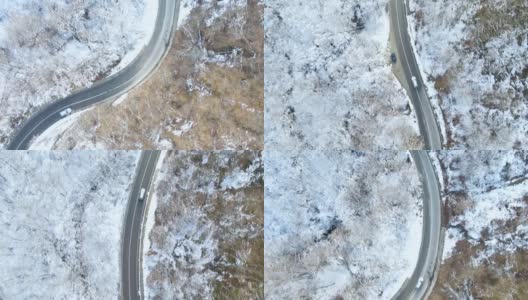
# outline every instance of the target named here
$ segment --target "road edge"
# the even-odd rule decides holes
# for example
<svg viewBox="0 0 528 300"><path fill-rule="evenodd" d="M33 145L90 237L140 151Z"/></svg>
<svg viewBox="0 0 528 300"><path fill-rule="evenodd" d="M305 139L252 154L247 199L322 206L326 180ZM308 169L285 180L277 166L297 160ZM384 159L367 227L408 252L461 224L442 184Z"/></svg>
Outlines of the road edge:
<svg viewBox="0 0 528 300"><path fill-rule="evenodd" d="M144 289L143 266L143 243L145 235L144 229L146 224L149 212L152 197L152 193L155 188L153 184L159 173L162 164L165 158L167 151L165 150L154 150L158 152L156 166L153 174L150 180L149 186L149 190L147 193L148 197L144 207L139 235L138 256L138 260L139 270L138 275L140 284L141 294L140 299L144 299Z"/></svg>
<svg viewBox="0 0 528 300"><path fill-rule="evenodd" d="M392 49L398 54L398 62L400 65L404 57L409 74L408 75L404 66L402 70L407 80L404 84L399 76L394 72L394 68L392 68L392 72L407 93L418 123L419 131L424 143L424 150L441 150L443 147L443 137L440 128L435 110L426 90L426 86L424 83L419 66L409 33L408 10L407 0L389 0L390 33L394 35L396 39L396 49ZM406 76L416 76L419 82L419 87L414 87L408 82L412 79ZM405 44L409 42L410 55L406 55ZM403 14L398 14L398 7L402 5L404 10ZM402 20L404 24L400 24L400 16ZM412 72L413 67L418 71ZM398 31L399 36L395 36Z"/></svg>
<svg viewBox="0 0 528 300"><path fill-rule="evenodd" d="M415 43L417 39L416 35L417 31L412 29L413 22L407 21L407 29L409 37L411 49L419 72L419 77L423 84L425 92L425 95L430 103L435 119L436 124L439 131L440 141L442 150L446 146L445 140L447 137L447 122L443 111L438 100L433 101L434 96L430 96L429 88L430 82L428 78L429 75L424 71L423 64L419 58L417 46ZM402 0L405 2L406 10L407 17L412 16L414 12L411 10L409 1L414 1L412 0ZM423 77L427 79L425 82L423 79ZM433 150L441 150L441 149L430 149Z"/></svg>
<svg viewBox="0 0 528 300"><path fill-rule="evenodd" d="M141 159L142 161L144 154L145 156L146 151L140 151L140 152L136 160L136 169L134 172L134 176L132 177L132 181L129 186L131 187L129 195L128 194L127 204L125 208L125 212L123 215L122 224L123 226L121 230L120 239L119 262L120 262L119 267L119 292L118 299L122 299L123 291L123 284L121 279L123 278L123 255L125 231L126 221L128 217L130 204L131 204L131 192L132 194L134 184L139 174L140 168L139 170Z"/></svg>
<svg viewBox="0 0 528 300"><path fill-rule="evenodd" d="M427 299L435 286L440 263L442 258L445 228L443 220L444 212L443 206L441 185L431 157L430 155L431 150L410 150L407 151L413 160L422 183L424 207L427 200L425 197L426 190L428 190L427 185L427 181L422 173L419 169L419 163L417 163L415 157L425 155L430 166L435 179L435 183L437 186L439 206L440 208L439 215L440 226L438 234L438 244L435 250L436 257L432 262L432 273L428 278L427 282L428 284L423 293L418 292L418 295L415 293L409 295L410 299L403 299L402 294L408 287L410 278L412 277L417 270L416 265L410 277L407 277L395 295L390 298L392 300ZM424 239L426 232L422 231L419 254L423 251ZM424 270L428 270L427 266L423 266ZM423 227L425 223L425 218L422 225ZM424 217L426 216L422 213Z"/></svg>
<svg viewBox="0 0 528 300"><path fill-rule="evenodd" d="M431 157L431 153L436 153L439 151L433 151L429 150L431 151L426 151L433 168L437 183L439 187L441 205L440 206L441 219L440 238L438 245L437 252L438 253L437 257L433 271L433 275L431 279L431 283L428 287L424 295L423 299L428 299L436 285L440 268L442 263L444 250L445 237L447 229L446 227L447 225L445 220L446 214L445 209L444 200L442 196L446 194L444 192L442 189L443 185L442 184L444 177L444 173L437 174L437 171L442 172L442 168L435 167L435 163L440 163L438 156L433 160ZM442 181L438 180L442 177Z"/></svg>

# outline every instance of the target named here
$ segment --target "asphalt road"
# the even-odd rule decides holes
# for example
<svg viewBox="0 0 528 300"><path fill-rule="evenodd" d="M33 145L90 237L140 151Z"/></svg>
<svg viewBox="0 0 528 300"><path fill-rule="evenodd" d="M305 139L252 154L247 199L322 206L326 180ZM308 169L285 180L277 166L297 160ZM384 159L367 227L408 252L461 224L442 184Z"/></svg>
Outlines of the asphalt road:
<svg viewBox="0 0 528 300"><path fill-rule="evenodd" d="M122 244L121 278L122 299L140 299L140 290L142 287L142 281L140 277L141 266L140 265L141 245L140 241L141 229L145 205L148 199L149 191L160 153L160 151L143 151L138 165L132 190L130 195L125 222ZM140 193L142 188L145 188L146 192L143 200L139 200Z"/></svg>
<svg viewBox="0 0 528 300"><path fill-rule="evenodd" d="M418 260L417 264L410 278L407 279L397 294L393 299L403 300L418 299L423 299L427 292L433 282L435 272L437 268L438 256L440 254L442 228L441 217L441 201L439 184L431 161L426 150L419 150L410 152L419 173L423 188L423 220L422 237ZM423 278L423 282L418 289L417 284L420 278Z"/></svg>
<svg viewBox="0 0 528 300"><path fill-rule="evenodd" d="M15 133L11 138L7 146L8 150L21 150L28 149L31 141L34 137L39 135L56 122L62 119L60 112L67 108L72 108L73 112L80 111L103 101L113 99L125 93L142 82L155 70L167 53L169 49L173 33L177 26L177 21L179 12L180 0L159 0L158 14L153 35L149 42L135 60L121 71L96 83L89 88L82 90L62 99L53 102L42 108L30 117Z"/></svg>
<svg viewBox="0 0 528 300"><path fill-rule="evenodd" d="M434 150L442 150L442 145L441 134L430 102L424 86L424 82L421 76L413 51L408 33L406 8L404 0L390 0L390 12L391 26L395 32L397 48L398 58L404 72L409 88L410 98L416 112L420 133L424 137L425 145L425 149ZM418 82L418 87L414 89L411 77L415 76Z"/></svg>

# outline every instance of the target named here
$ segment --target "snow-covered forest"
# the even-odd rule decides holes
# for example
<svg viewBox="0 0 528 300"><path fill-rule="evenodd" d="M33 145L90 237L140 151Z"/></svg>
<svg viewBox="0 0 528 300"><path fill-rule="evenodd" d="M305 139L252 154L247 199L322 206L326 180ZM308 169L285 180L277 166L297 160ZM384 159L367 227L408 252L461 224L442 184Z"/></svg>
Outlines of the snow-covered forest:
<svg viewBox="0 0 528 300"><path fill-rule="evenodd" d="M429 93L434 103L442 113L442 119L438 121L446 125L446 135L443 140L449 149L522 149L528 129L528 64L528 2L515 0L456 1L410 0L410 8L412 13L409 17L411 34L419 63L427 83Z"/></svg>
<svg viewBox="0 0 528 300"><path fill-rule="evenodd" d="M139 152L110 152L106 151L78 152L28 152L0 151L0 299L117 299L120 292L120 238L129 192L138 158Z"/></svg>
<svg viewBox="0 0 528 300"><path fill-rule="evenodd" d="M432 157L437 157L444 174L443 179L445 207L444 213L447 224L443 259L436 287L433 294L440 299L522 299L526 294L527 286L526 260L528 256L528 174L528 153L523 151L443 151L431 153Z"/></svg>
<svg viewBox="0 0 528 300"><path fill-rule="evenodd" d="M422 229L422 192L417 170L407 152L396 152L306 151L299 154L284 153L279 151L265 151L265 173L265 292L268 299L390 299L413 271L417 261Z"/></svg>
<svg viewBox="0 0 528 300"><path fill-rule="evenodd" d="M147 299L263 299L263 234L263 163L259 152L249 151L181 151L167 153L156 181L145 232L146 245L144 259L145 295Z"/></svg>
<svg viewBox="0 0 528 300"><path fill-rule="evenodd" d="M414 114L411 110L408 96L391 71L389 39L389 18L387 10L388 0L361 1L357 0L304 1L300 0L287 1L271 0L266 2L265 19L265 138L266 147L295 149L301 147L320 149L421 149L422 142Z"/></svg>
<svg viewBox="0 0 528 300"><path fill-rule="evenodd" d="M130 61L128 54L137 52L143 45L144 39L149 37L149 21L144 18L148 9L157 9L151 4L155 1L135 0L107 1L91 0L26 0L24 1L0 1L0 105L3 109L0 113L0 145L5 144L10 134L37 108L55 99L66 96L74 90L89 86L95 81L106 76L123 63Z"/></svg>

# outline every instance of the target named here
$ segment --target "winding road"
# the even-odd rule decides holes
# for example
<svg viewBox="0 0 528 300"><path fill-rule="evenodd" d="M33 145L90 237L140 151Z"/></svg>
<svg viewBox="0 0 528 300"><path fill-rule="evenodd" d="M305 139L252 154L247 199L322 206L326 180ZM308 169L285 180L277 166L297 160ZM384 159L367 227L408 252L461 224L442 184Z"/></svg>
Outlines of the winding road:
<svg viewBox="0 0 528 300"><path fill-rule="evenodd" d="M412 275L405 282L393 299L401 300L418 299L423 299L427 293L433 286L435 274L438 267L439 260L441 253L442 229L441 208L440 187L431 161L426 150L417 150L415 151L410 151L411 155L419 173L423 189L423 223L421 244L417 263ZM423 283L417 287L420 278L423 278Z"/></svg>
<svg viewBox="0 0 528 300"><path fill-rule="evenodd" d="M141 246L141 240L143 217L145 210L145 205L148 201L149 192L160 153L160 151L143 151L140 158L138 165L132 190L130 196L127 211L122 242L121 281L121 291L122 299L140 299L140 295L142 288L140 257L142 255ZM142 187L147 191L143 200L139 200Z"/></svg>
<svg viewBox="0 0 528 300"><path fill-rule="evenodd" d="M42 108L30 117L15 133L11 138L7 146L7 150L27 150L33 138L41 134L52 125L62 119L60 112L70 107L75 112L82 110L101 102L114 99L130 90L144 81L158 67L170 48L172 37L177 25L180 4L180 0L158 0L159 2L156 22L152 38L137 57L126 67L117 73L96 83L87 89L82 90L62 99L53 102Z"/></svg>
<svg viewBox="0 0 528 300"><path fill-rule="evenodd" d="M398 300L423 299L433 287L442 251L442 213L439 183L427 151L422 150L418 151L410 151L411 155L419 173L423 189L423 223L421 243L417 263L411 277L407 279L393 299ZM420 133L424 138L426 150L442 150L441 134L419 70L408 33L407 12L405 0L390 0L390 17L391 27L395 35L398 57L409 88L409 95L416 112ZM416 77L417 87L413 87L412 76Z"/></svg>
<svg viewBox="0 0 528 300"><path fill-rule="evenodd" d="M409 89L409 94L412 103L415 110L421 135L424 137L425 145L425 149L434 150L442 150L442 143L440 131L434 115L433 109L429 100L421 74L419 70L413 50L408 32L407 17L407 12L404 0L390 0L390 20L392 29L395 33L396 39L398 57L404 73ZM417 88L413 88L412 77L416 77L418 84Z"/></svg>

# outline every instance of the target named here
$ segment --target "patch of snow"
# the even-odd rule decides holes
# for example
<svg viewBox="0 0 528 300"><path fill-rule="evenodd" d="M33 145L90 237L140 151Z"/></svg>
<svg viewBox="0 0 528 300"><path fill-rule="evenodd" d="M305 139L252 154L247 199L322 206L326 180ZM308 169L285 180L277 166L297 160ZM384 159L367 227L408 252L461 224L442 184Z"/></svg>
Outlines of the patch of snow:
<svg viewBox="0 0 528 300"><path fill-rule="evenodd" d="M440 187L440 191L441 195L443 193L445 189L444 178L445 174L443 174L443 169L442 171L441 163L436 151L428 151L428 155L431 160L434 170L435 168L435 173L437 177Z"/></svg>
<svg viewBox="0 0 528 300"><path fill-rule="evenodd" d="M255 180L254 175L258 169L262 166L258 164L251 164L246 170L238 169L230 174L227 175L223 180L221 184L221 189L238 189L248 185L254 180Z"/></svg>
<svg viewBox="0 0 528 300"><path fill-rule="evenodd" d="M119 97L114 101L112 102L112 106L115 107L117 106L127 99L128 95L128 93L126 93L124 94Z"/></svg>
<svg viewBox="0 0 528 300"><path fill-rule="evenodd" d="M179 13L178 22L177 26L180 27L186 20L192 10L193 9L198 6L197 5L196 0L181 0L180 3Z"/></svg>
<svg viewBox="0 0 528 300"><path fill-rule="evenodd" d="M458 229L454 227L450 227L446 231L443 248L442 261L444 261L450 257L451 257L455 248L457 242L464 239L463 233Z"/></svg>
<svg viewBox="0 0 528 300"><path fill-rule="evenodd" d="M170 140L166 139L163 139L159 141L158 144L157 143L159 149L173 149L174 145L173 144Z"/></svg>
<svg viewBox="0 0 528 300"><path fill-rule="evenodd" d="M214 3L215 8L212 12L214 13L208 17L205 21L206 25L208 26L212 25L214 21L220 17L226 12L228 8L239 7L244 7L248 4L246 0L227 0L223 1L209 0L204 0L206 1L202 1L202 3Z"/></svg>
<svg viewBox="0 0 528 300"><path fill-rule="evenodd" d="M192 121L187 121L181 125L179 129L176 129L171 131L174 135L179 136L180 136L185 133L189 131L193 126L194 122Z"/></svg>

